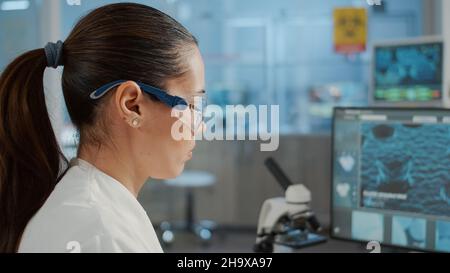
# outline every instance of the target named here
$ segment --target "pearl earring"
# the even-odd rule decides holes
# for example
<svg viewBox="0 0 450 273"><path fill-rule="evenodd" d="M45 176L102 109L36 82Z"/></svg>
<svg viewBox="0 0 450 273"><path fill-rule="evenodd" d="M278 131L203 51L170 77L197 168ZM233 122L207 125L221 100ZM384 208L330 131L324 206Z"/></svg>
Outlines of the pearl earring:
<svg viewBox="0 0 450 273"><path fill-rule="evenodd" d="M139 118L134 118L132 121L132 125L133 127L137 127L139 124Z"/></svg>

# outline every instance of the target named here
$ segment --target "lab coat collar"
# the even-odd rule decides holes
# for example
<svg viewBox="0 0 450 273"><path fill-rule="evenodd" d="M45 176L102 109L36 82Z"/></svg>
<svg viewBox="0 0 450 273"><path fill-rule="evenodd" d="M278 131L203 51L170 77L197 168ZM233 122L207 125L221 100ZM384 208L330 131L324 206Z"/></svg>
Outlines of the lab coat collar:
<svg viewBox="0 0 450 273"><path fill-rule="evenodd" d="M136 198L129 189L128 189L119 181L97 168L93 165L87 161L76 157L71 159L69 163L70 167L77 166L83 170L92 174L93 172L108 181L112 182L112 184L116 187L120 188L121 191L125 191L127 195L129 195L134 200L133 203L138 203L140 208L141 207ZM136 205L138 204L133 204Z"/></svg>

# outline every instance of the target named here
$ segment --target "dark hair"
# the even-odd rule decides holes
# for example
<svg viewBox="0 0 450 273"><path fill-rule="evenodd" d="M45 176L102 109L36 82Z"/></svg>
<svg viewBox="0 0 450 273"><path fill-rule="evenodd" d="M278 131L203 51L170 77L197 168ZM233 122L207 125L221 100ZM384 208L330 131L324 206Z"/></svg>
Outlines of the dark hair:
<svg viewBox="0 0 450 273"><path fill-rule="evenodd" d="M129 3L121 3L104 6L94 10L80 20L64 42L62 60L64 67L62 78L62 86L65 102L72 122L80 131L81 139L96 136L84 134L98 121L98 110L103 100L91 100L89 96L90 92L109 82L121 79L140 81L163 89L168 79L181 77L187 70L185 55L197 45L197 41L181 24L162 12L144 5ZM17 252L22 234L28 222L44 203L67 169L67 161L61 152L50 121L46 106L43 85L43 76L47 63L44 49L36 49L23 54L6 67L0 78L0 252Z"/></svg>

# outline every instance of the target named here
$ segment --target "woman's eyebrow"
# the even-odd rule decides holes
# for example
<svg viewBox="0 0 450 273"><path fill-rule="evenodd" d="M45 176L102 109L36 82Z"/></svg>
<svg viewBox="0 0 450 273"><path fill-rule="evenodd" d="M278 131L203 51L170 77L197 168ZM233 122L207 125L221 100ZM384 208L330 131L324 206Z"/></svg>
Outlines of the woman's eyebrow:
<svg viewBox="0 0 450 273"><path fill-rule="evenodd" d="M203 90L195 91L194 92L194 96L196 95L199 96L197 95L202 95L206 94L206 90L202 89Z"/></svg>

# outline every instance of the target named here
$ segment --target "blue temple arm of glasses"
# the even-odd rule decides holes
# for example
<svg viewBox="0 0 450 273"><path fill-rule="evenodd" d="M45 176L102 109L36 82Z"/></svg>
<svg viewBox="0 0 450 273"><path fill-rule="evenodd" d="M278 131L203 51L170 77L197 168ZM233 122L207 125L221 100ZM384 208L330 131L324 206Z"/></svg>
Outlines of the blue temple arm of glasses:
<svg viewBox="0 0 450 273"><path fill-rule="evenodd" d="M180 106L187 106L188 104L183 98L176 96L171 95L167 93L167 92L155 87L154 87L140 82L136 82L141 88L144 92L154 95L159 100L167 105L171 107Z"/></svg>
<svg viewBox="0 0 450 273"><path fill-rule="evenodd" d="M169 95L167 92L155 87L139 82L137 82L138 86L145 92L155 96L159 100L167 105L171 107L180 106L178 105L184 106L188 105L186 101L181 97ZM125 80L119 80L106 84L97 89L90 94L90 99L98 99L104 95L110 90L127 81Z"/></svg>
<svg viewBox="0 0 450 273"><path fill-rule="evenodd" d="M124 80L118 80L104 85L94 91L90 94L90 98L93 99L97 99L101 97L107 93L110 90L125 82Z"/></svg>

